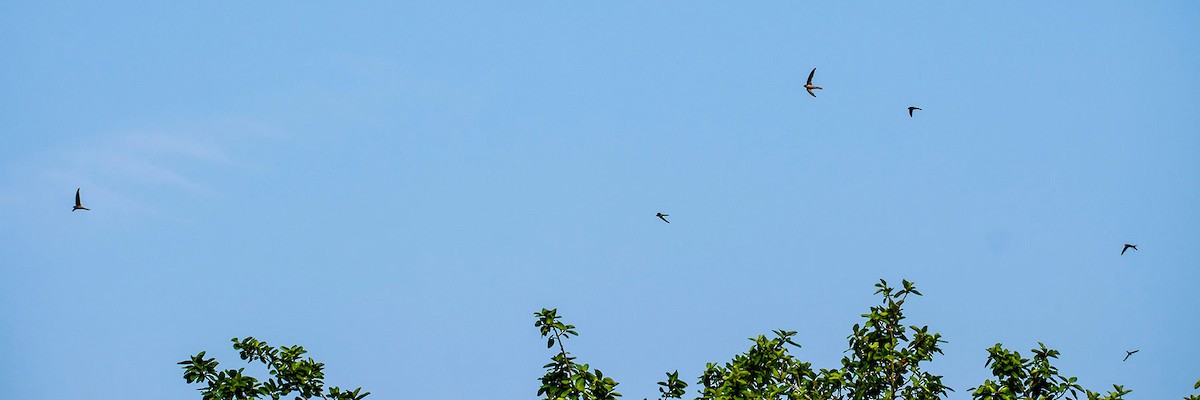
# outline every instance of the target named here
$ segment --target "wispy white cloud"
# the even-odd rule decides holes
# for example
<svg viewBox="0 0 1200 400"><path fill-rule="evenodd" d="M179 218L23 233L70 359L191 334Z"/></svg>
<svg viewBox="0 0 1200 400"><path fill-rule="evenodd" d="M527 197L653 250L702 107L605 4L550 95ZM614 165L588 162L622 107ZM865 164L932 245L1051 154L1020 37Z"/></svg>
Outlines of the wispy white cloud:
<svg viewBox="0 0 1200 400"><path fill-rule="evenodd" d="M186 163L193 161L188 159L167 161L145 157L141 155L135 155L115 153L102 155L92 161L91 165L100 167L106 172L113 176L131 178L140 183L170 186L187 190L197 194L212 195L217 193L208 186L186 176L182 173L172 169L174 165Z"/></svg>
<svg viewBox="0 0 1200 400"><path fill-rule="evenodd" d="M120 138L120 145L131 150L147 154L156 154L164 156L174 155L226 165L231 164L233 160L225 153L215 146L184 135L168 135L160 133L136 133L126 135Z"/></svg>
<svg viewBox="0 0 1200 400"><path fill-rule="evenodd" d="M221 195L220 182L213 180L212 176L254 169L253 163L233 157L226 149L244 143L243 139L280 138L278 132L242 122L220 122L197 128L149 130L104 134L100 133L88 140L33 153L23 159L0 161L3 171L0 175L0 205L9 210L39 208L45 204L69 203L75 188L82 186L92 206L106 208L113 213L167 216L170 207L159 205L165 199L192 197L217 197Z"/></svg>
<svg viewBox="0 0 1200 400"><path fill-rule="evenodd" d="M175 134L157 133L138 133L104 137L89 145L69 148L47 158L57 161L45 167L48 175L90 180L114 185L166 187L185 190L195 194L212 195L217 193L211 188L182 171L210 165L230 165L232 161L227 154L215 146L201 143L192 138Z"/></svg>

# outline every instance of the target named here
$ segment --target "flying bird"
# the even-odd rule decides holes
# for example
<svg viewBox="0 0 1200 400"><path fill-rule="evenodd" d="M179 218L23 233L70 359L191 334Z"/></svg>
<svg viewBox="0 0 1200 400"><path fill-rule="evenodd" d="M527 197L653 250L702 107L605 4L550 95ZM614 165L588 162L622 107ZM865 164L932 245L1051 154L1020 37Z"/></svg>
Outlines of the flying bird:
<svg viewBox="0 0 1200 400"><path fill-rule="evenodd" d="M1133 244L1127 244L1129 243L1125 244L1121 252L1122 256L1126 251L1127 250L1131 248L1137 251L1137 245Z"/></svg>
<svg viewBox="0 0 1200 400"><path fill-rule="evenodd" d="M913 111L916 110L921 110L921 108L913 106L909 106L911 107L908 107L908 112L911 118L912 116L913 118Z"/></svg>
<svg viewBox="0 0 1200 400"><path fill-rule="evenodd" d="M669 216L669 214L665 214L660 212L655 214L657 215L656 216L664 221L664 222L669 223L671 223L664 217Z"/></svg>
<svg viewBox="0 0 1200 400"><path fill-rule="evenodd" d="M819 90L823 88L813 85L812 82L815 72L816 68L813 68L808 77L807 82L804 86L808 93L814 97L816 97L813 91L815 89Z"/></svg>
<svg viewBox="0 0 1200 400"><path fill-rule="evenodd" d="M77 210L90 210L90 209L83 207L81 201L80 194L80 190L78 187L77 190L75 197L75 204L72 210L72 212L76 211Z"/></svg>
<svg viewBox="0 0 1200 400"><path fill-rule="evenodd" d="M1125 362L1129 357L1135 353L1141 351L1136 349L1132 351L1126 351L1127 354L1122 361Z"/></svg>

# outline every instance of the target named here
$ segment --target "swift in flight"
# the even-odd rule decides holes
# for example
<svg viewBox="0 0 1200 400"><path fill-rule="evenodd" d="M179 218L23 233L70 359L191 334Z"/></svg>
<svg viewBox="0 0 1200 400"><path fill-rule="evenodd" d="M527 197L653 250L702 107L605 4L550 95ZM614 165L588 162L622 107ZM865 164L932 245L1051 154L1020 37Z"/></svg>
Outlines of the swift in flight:
<svg viewBox="0 0 1200 400"><path fill-rule="evenodd" d="M813 91L814 89L819 90L823 88L814 85L812 83L816 68L813 68L809 75L806 83L804 86L807 91L811 96L816 97L815 93Z"/></svg>
<svg viewBox="0 0 1200 400"><path fill-rule="evenodd" d="M91 210L88 208L86 208L82 206L80 194L80 190L78 187L77 190L75 197L75 204L72 210L72 212L76 211L77 210Z"/></svg>

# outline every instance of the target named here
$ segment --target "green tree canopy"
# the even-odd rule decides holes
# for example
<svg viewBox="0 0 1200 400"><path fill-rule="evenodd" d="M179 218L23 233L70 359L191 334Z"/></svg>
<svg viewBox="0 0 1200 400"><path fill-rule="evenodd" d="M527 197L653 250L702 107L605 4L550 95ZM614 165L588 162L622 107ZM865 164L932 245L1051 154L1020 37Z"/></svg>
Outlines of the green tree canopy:
<svg viewBox="0 0 1200 400"><path fill-rule="evenodd" d="M360 394L361 388L345 391L336 386L326 389L324 383L324 364L315 361L311 358L302 358L306 351L302 346L282 346L276 348L252 337L242 339L232 338L233 347L244 361L264 363L272 377L266 380L260 380L244 374L244 368L218 371L218 362L213 358L206 358L203 351L179 363L184 371L183 376L187 383L199 383L205 386L198 389L204 400L233 400L266 399L278 400L294 394L297 400L318 398L328 400L360 400L371 394L367 392Z"/></svg>
<svg viewBox="0 0 1200 400"><path fill-rule="evenodd" d="M925 365L941 353L942 336L925 326L905 325L904 306L911 296L922 296L913 283L903 280L898 288L881 279L875 286L881 302L871 307L861 323L851 326L846 353L836 368L816 369L790 353L801 346L793 340L798 332L781 330L751 338L750 349L723 363L708 363L697 381L697 400L896 400L934 400L946 397L952 389L942 383L942 376L926 370ZM252 337L231 339L242 361L263 363L271 377L263 381L245 374L244 368L218 370L218 362L201 352L180 363L186 383L203 385L199 389L204 400L294 399L361 400L371 393L324 386L324 364L302 356L307 353L302 346L271 346ZM998 343L989 349L985 365L993 376L968 391L973 400L1039 400L1078 399L1081 394L1089 400L1120 400L1131 391L1117 384L1105 394L1083 388L1075 377L1064 376L1051 362L1061 353L1040 343L1027 357ZM581 364L567 349L566 340L579 335L574 325L565 324L555 308L536 311L534 325L553 351L536 395L545 400L616 400L618 382L587 364ZM688 393L688 385L675 370L659 383L659 399L683 399ZM1200 395L1191 395L1184 400L1200 400ZM1192 388L1200 389L1199 380Z"/></svg>
<svg viewBox="0 0 1200 400"><path fill-rule="evenodd" d="M943 352L940 343L945 343L940 334L930 331L929 326L905 325L904 306L911 296L922 296L911 281L902 280L900 287L893 287L883 280L875 285L880 302L863 315L864 321L851 327L846 353L837 368L817 369L790 353L801 346L794 341L796 331L776 330L771 334L750 338L751 348L723 363L709 363L697 381L699 400L769 399L810 400L847 400L942 399L954 390L942 383L942 376L926 370L925 365ZM1118 385L1104 395L1079 386L1077 378L1064 376L1049 362L1060 354L1040 344L1031 360L998 344L990 349L986 364L994 376L970 391L974 400L1025 399L1053 400L1070 396L1075 399L1081 394L1092 400L1116 400L1131 392ZM567 399L574 400L612 399L621 395L613 391L618 383L585 364L578 364L563 345L563 339L578 335L575 326L564 323L555 309L544 309L536 313L535 325L548 340L548 347L560 346L547 367L538 395L547 400ZM658 382L660 399L682 399L687 393L687 384L676 371L666 374L666 380Z"/></svg>

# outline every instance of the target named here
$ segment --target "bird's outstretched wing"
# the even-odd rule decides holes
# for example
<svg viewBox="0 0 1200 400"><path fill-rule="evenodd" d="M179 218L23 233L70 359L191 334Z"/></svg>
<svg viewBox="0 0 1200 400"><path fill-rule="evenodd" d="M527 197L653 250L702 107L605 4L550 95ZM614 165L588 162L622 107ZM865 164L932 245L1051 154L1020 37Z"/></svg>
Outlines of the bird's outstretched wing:
<svg viewBox="0 0 1200 400"><path fill-rule="evenodd" d="M910 107L908 110L908 112L911 118L912 116L913 118L913 113L914 109Z"/></svg>
<svg viewBox="0 0 1200 400"><path fill-rule="evenodd" d="M812 97L816 97L814 92L810 89L806 88L806 90Z"/></svg>
<svg viewBox="0 0 1200 400"><path fill-rule="evenodd" d="M1129 247L1130 246L1124 246L1121 252L1121 255L1123 255Z"/></svg>
<svg viewBox="0 0 1200 400"><path fill-rule="evenodd" d="M75 196L75 205L77 206L81 206L80 189L81 188L77 188L77 192Z"/></svg>
<svg viewBox="0 0 1200 400"><path fill-rule="evenodd" d="M814 78L816 68L813 68L809 75L807 79L807 84L810 85L812 84L813 76ZM811 91L810 89L810 93L811 95Z"/></svg>

